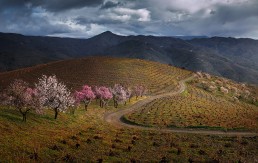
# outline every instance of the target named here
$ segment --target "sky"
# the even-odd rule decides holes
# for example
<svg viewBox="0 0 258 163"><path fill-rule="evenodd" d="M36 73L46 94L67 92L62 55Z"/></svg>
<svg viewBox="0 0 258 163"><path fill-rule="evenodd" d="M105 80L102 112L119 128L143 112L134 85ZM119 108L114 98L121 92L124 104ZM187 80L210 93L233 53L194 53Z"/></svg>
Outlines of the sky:
<svg viewBox="0 0 258 163"><path fill-rule="evenodd" d="M18 33L26 35L54 36L63 37L88 38L106 31L110 31L120 35L144 35L167 36L213 36L236 37L244 37L258 39L258 0L0 0L0 32L11 33Z"/></svg>

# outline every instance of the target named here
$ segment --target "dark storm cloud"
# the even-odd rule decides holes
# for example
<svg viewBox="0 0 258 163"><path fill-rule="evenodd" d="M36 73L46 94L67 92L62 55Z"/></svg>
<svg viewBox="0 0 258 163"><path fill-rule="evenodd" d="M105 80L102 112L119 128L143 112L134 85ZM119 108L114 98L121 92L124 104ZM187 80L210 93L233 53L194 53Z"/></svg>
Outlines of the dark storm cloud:
<svg viewBox="0 0 258 163"><path fill-rule="evenodd" d="M80 8L87 6L95 7L101 5L103 2L103 0L2 0L0 3L1 8L10 7L15 7L17 6L22 7L29 4L35 7L41 7L51 11L57 12L65 10Z"/></svg>
<svg viewBox="0 0 258 163"><path fill-rule="evenodd" d="M255 1L251 3L245 3L241 5L237 5L234 7L219 5L215 7L214 14L213 14L216 19L216 20L220 20L222 23L227 22L231 22L240 20L247 19L251 17L255 17L258 18L258 1Z"/></svg>
<svg viewBox="0 0 258 163"><path fill-rule="evenodd" d="M179 22L179 25L183 27L189 31L197 34L201 34L205 33L207 35L214 36L212 35L225 36L248 37L252 37L257 38L258 36L257 30L258 24L257 20L258 18L258 1L243 1L242 3L238 3L230 5L217 4L212 6L208 8L203 9L191 15L191 17L185 21Z"/></svg>
<svg viewBox="0 0 258 163"><path fill-rule="evenodd" d="M214 36L212 35L226 36L247 37L258 38L258 0L158 0L74 0L0 0L0 31L5 32L15 32L32 35L47 35L77 37L89 37L100 33L109 30L119 34L126 34L180 35L203 35Z"/></svg>
<svg viewBox="0 0 258 163"><path fill-rule="evenodd" d="M103 3L100 9L107 9L119 6L120 6L123 4L120 2L106 1L108 2Z"/></svg>
<svg viewBox="0 0 258 163"><path fill-rule="evenodd" d="M42 7L47 9L48 10L57 12L65 10L80 8L87 6L95 7L101 5L103 2L103 0L47 0L45 1L39 1L36 3L33 1L36 6L42 6Z"/></svg>

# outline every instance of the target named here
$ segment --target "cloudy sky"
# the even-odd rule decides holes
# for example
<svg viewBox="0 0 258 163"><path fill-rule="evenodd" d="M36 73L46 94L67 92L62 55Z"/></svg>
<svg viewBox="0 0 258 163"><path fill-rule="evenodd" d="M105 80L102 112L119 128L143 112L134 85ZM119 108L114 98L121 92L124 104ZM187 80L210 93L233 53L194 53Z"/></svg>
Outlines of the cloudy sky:
<svg viewBox="0 0 258 163"><path fill-rule="evenodd" d="M34 35L87 38L93 36L108 30L114 33L124 35L159 35L163 36L186 35L226 36L241 37L246 37L258 39L258 0L0 0L0 32L6 32L19 33L27 35Z"/></svg>

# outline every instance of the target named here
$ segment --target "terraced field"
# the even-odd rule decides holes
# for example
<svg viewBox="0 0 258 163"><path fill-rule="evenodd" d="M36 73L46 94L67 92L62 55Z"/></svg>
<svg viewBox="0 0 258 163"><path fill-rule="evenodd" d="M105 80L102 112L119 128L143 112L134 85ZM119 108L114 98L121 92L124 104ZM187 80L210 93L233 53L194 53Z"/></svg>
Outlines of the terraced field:
<svg viewBox="0 0 258 163"><path fill-rule="evenodd" d="M168 127L189 127L198 128L221 129L239 129L258 130L258 107L244 103L235 103L228 101L223 98L216 97L211 94L207 92L192 86L188 86L188 89L180 95L174 96L164 97L159 99L155 99L149 103L146 104L133 113L128 114L124 116L125 119L136 124L145 126Z"/></svg>
<svg viewBox="0 0 258 163"><path fill-rule="evenodd" d="M20 78L30 83L34 82L43 74L50 75L54 74L72 89L76 89L80 88L83 84L96 85L103 85L112 86L116 83L120 83L128 85L133 85L142 84L146 86L150 94L156 94L174 90L178 85L178 81L190 75L192 72L184 70L167 65L154 62L147 61L136 59L108 58L106 57L87 57L89 58L61 61L52 63L19 70L0 74L0 89L5 87L12 81L17 78Z"/></svg>

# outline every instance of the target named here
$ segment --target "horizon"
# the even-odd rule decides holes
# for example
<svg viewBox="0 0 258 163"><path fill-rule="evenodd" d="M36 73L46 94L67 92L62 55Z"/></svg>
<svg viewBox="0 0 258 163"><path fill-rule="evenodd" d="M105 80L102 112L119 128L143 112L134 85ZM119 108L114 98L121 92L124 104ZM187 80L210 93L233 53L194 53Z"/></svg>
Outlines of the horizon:
<svg viewBox="0 0 258 163"><path fill-rule="evenodd" d="M200 38L200 39L205 38L217 38L215 37L224 38L242 39L247 39L258 40L258 38L242 37L224 36L219 36L213 35L215 36L196 35L176 35L172 36L160 35L151 35L145 34L147 35L142 34L130 35L126 35L118 34L108 30L98 34L92 36L87 38L83 37L79 37L61 36L43 35L29 35L20 33L4 32L0 32L0 33L7 34L14 34L21 35L27 37L25 36L32 37L45 37L60 38L81 39L89 39L102 34L109 32L115 35L124 37L131 36L144 36L149 37L147 36L160 37L172 37L182 39L185 37L194 37L189 39L189 40L197 38L197 39Z"/></svg>
<svg viewBox="0 0 258 163"><path fill-rule="evenodd" d="M4 0L0 2L0 17L1 21L0 28L0 32L9 33L16 33L33 36L50 36L67 38L89 38L104 32L109 31L119 35L141 35L164 36L203 36L212 37L216 36L221 37L247 38L258 39L258 32L257 28L258 24L256 20L258 15L258 1L254 0L173 0L175 1L167 0L158 1L152 0L137 1L113 0L90 0L84 1L80 0L61 2L60 0L48 1L43 1L39 0L35 1L29 0L24 1L16 0L10 1Z"/></svg>

